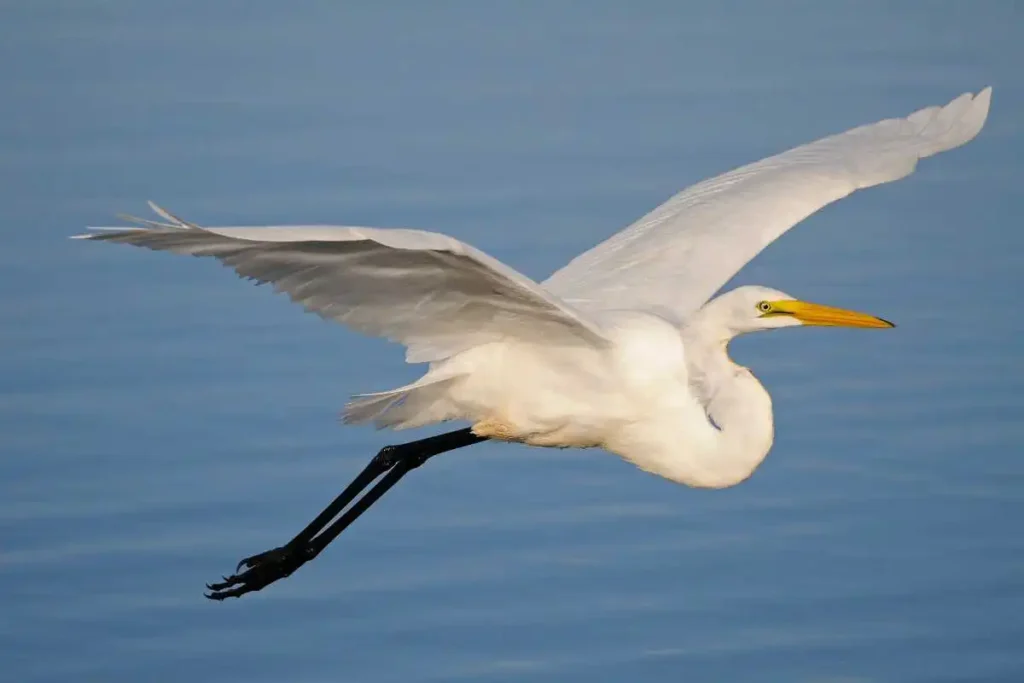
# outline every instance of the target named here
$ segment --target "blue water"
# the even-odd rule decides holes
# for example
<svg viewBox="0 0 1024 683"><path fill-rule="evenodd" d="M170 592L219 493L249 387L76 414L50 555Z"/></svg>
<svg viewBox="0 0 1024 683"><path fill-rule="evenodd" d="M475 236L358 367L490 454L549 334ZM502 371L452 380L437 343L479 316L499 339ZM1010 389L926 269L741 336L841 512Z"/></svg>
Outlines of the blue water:
<svg viewBox="0 0 1024 683"><path fill-rule="evenodd" d="M1024 373L1021 269L1024 264L1024 14L1014 2L703 3L384 3L37 1L0 6L0 680L15 683L82 681L745 681L831 682L1024 681ZM733 353L771 389L777 413L777 446L752 480L726 492L691 491L660 480L600 452L562 452L487 444L437 459L411 476L314 563L262 593L218 605L202 599L202 588L241 557L289 539L393 435L337 425L336 414L350 394L392 387L417 375L397 347L322 321L211 262L64 239L87 225L112 224L117 212L142 213L149 198L200 224L339 223L442 229L539 278L693 181L829 133L951 99L989 84L995 88L989 125L973 143L923 163L917 175L830 206L779 241L739 276L810 299L875 312L900 324L894 331L790 330L738 340Z"/></svg>

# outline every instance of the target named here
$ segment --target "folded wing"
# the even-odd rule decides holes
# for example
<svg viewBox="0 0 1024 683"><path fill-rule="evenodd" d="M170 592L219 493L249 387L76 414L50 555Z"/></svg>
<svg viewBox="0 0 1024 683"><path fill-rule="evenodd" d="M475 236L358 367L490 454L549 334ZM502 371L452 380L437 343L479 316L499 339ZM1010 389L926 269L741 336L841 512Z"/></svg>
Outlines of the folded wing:
<svg viewBox="0 0 1024 683"><path fill-rule="evenodd" d="M445 235L415 230L328 226L202 227L182 220L151 204L166 222L138 220L140 227L104 228L78 237L85 239L117 242L189 255L214 257L244 277L272 285L312 312L368 334L384 337L406 345L409 362L436 361L475 345L514 337L574 344L604 345L605 340L596 326L528 278L477 249Z"/></svg>
<svg viewBox="0 0 1024 683"><path fill-rule="evenodd" d="M992 88L985 88L976 97L967 92L944 106L921 109L907 117L884 120L812 142L689 187L609 239L575 258L543 283L548 290L579 309L650 309L681 321L707 301L754 256L797 223L823 207L859 189L894 181L913 173L918 160L961 145L976 137L986 121Z"/></svg>

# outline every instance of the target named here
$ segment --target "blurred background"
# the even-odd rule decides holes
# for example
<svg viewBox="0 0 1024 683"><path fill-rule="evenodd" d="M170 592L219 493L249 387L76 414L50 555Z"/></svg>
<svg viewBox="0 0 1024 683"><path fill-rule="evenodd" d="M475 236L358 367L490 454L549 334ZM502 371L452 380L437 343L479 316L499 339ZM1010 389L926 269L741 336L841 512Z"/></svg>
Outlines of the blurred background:
<svg viewBox="0 0 1024 683"><path fill-rule="evenodd" d="M1024 414L1024 317L1020 313L1024 153L1024 9L1017 2L348 2L43 0L0 3L0 678L19 683L79 681L720 681L1024 681ZM776 448L751 481L725 492L692 491L652 477L606 454L485 444L437 459L412 475L314 563L261 593L218 605L202 598L203 584L231 570L238 558L283 543L331 499L382 445L438 430L390 434L336 424L348 395L393 387L420 374L395 346L329 324L210 261L65 239L88 225L116 225L119 211L144 215L150 198L189 220L209 224L337 223L433 229L457 236L538 279L695 181L845 128L907 113L992 84L995 90L988 125L973 143L923 162L917 174L827 207L776 243L738 277L814 300L876 313L899 323L892 333L797 329L741 339L731 349L772 391L777 415Z"/></svg>

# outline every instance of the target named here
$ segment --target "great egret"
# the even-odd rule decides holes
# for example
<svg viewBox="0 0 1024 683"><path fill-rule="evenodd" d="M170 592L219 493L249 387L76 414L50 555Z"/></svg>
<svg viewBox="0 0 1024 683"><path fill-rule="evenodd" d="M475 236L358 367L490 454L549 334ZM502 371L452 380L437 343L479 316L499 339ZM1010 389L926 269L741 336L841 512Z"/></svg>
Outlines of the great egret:
<svg viewBox="0 0 1024 683"><path fill-rule="evenodd" d="M853 191L903 178L914 170L919 159L965 144L981 131L989 111L991 87L974 96L967 92L945 105L855 128L790 150L691 186L538 284L485 253L446 235L418 230L328 226L200 227L149 203L163 221L136 220L138 227L101 228L80 237L218 259L247 278L270 283L313 313L406 345L408 362L429 362L428 372L412 384L384 392L358 396L345 407L344 420L400 429L462 419L472 427L382 449L338 498L288 544L240 561L234 575L209 586L211 599L239 596L286 577L317 554L400 478L432 456L490 438L547 447L602 447L647 471L692 487L729 487L747 479L764 459L774 439L771 398L754 376L727 356L727 343L739 334L799 325L887 328L893 325L877 317L802 301L772 288L745 286L711 298L741 267L794 224ZM360 499L355 498L381 474L383 478Z"/></svg>

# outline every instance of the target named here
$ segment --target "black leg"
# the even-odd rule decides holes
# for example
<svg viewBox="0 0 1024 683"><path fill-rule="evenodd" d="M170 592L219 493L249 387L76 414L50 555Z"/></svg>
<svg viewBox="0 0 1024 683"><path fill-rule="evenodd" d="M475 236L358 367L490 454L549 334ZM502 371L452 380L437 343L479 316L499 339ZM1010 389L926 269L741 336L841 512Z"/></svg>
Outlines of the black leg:
<svg viewBox="0 0 1024 683"><path fill-rule="evenodd" d="M206 585L210 592L205 597L216 600L240 596L260 589L291 574L305 563L313 559L346 528L406 474L436 455L484 441L486 438L477 436L466 428L415 441L382 448L358 476L309 524L286 545L243 559L236 568L236 573L220 582ZM357 501L357 496L382 474L382 478ZM328 525L348 504L352 505L335 521Z"/></svg>

